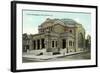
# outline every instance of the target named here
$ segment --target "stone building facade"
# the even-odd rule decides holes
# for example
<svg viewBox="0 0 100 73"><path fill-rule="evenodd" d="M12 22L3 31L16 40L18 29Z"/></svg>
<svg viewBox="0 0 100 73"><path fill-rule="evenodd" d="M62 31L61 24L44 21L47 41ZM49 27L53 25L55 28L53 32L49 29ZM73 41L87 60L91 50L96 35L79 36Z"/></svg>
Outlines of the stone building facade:
<svg viewBox="0 0 100 73"><path fill-rule="evenodd" d="M48 55L58 54L67 53L81 51L85 49L85 30L82 25L83 24L78 23L75 21L71 19L53 19L47 18L42 24L38 26L38 34L31 35L27 35L27 39L25 41L23 38L23 49L24 51L27 50L27 52L32 53L35 55L41 54Z"/></svg>

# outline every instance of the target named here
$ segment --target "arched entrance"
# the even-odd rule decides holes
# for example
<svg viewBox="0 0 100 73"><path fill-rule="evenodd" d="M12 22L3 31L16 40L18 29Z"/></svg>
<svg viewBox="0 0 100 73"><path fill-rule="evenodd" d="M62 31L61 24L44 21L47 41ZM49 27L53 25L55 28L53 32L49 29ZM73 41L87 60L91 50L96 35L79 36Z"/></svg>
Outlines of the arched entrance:
<svg viewBox="0 0 100 73"><path fill-rule="evenodd" d="M78 48L83 48L84 46L84 40L83 35L84 34L80 33L78 35Z"/></svg>
<svg viewBox="0 0 100 73"><path fill-rule="evenodd" d="M62 39L62 47L63 49L66 48L66 39Z"/></svg>

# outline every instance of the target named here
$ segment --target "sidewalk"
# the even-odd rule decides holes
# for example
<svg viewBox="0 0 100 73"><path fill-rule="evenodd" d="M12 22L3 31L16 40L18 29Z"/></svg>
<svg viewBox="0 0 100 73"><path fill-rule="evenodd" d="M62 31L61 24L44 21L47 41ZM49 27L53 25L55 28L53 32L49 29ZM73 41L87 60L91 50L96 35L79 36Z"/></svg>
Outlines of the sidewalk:
<svg viewBox="0 0 100 73"><path fill-rule="evenodd" d="M38 60L47 60L55 58L62 57L70 55L79 54L77 53L87 52L85 51L80 51L78 52L74 52L63 54L55 55L47 56L49 55L44 55L36 56L32 54L24 54L23 57L25 58Z"/></svg>

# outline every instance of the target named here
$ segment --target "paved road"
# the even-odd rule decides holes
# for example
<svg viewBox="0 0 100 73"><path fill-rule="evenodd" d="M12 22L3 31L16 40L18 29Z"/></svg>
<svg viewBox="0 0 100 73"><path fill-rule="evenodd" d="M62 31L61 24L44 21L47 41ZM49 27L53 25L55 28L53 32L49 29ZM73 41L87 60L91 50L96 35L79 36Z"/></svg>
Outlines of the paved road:
<svg viewBox="0 0 100 73"><path fill-rule="evenodd" d="M58 57L60 58L55 58L47 60L41 60L42 63L43 62L56 61L61 61L74 60L89 60L91 58L90 53L91 52L85 52L83 53L77 54L68 56ZM23 62L25 63L32 62L40 62L40 61L38 61L34 59L23 58Z"/></svg>

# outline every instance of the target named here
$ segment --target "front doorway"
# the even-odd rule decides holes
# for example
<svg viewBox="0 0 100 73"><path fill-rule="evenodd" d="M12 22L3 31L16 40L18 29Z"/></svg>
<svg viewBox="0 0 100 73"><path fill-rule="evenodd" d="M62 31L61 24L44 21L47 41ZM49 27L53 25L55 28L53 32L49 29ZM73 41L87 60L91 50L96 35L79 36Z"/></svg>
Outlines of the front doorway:
<svg viewBox="0 0 100 73"><path fill-rule="evenodd" d="M64 39L62 39L62 47L63 49L66 48L66 40Z"/></svg>

